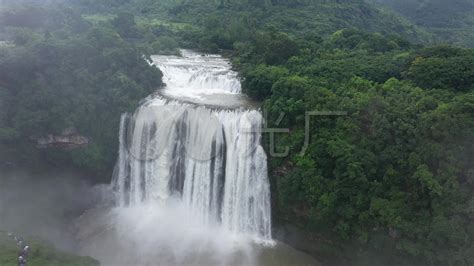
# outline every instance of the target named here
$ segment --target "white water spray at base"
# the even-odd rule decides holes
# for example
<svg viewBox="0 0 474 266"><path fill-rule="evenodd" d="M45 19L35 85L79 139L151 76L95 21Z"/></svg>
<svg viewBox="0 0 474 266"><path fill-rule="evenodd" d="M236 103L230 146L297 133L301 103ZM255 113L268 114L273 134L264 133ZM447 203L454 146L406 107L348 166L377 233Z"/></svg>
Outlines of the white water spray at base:
<svg viewBox="0 0 474 266"><path fill-rule="evenodd" d="M197 107L156 97L145 102L133 116L123 115L121 124L120 149L114 184L117 191L118 203L122 206L135 206L145 204L154 204L158 207L163 206L171 196L181 198L195 218L204 223L218 225L235 234L243 234L262 240L271 240L270 192L267 175L266 156L260 144L262 117L258 111L224 110L210 110L204 107Z"/></svg>

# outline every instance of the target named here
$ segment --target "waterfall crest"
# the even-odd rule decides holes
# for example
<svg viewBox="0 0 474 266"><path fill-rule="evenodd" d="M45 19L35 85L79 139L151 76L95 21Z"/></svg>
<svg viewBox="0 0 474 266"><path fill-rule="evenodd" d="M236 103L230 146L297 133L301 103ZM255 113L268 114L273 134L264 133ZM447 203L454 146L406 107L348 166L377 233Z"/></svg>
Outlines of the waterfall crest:
<svg viewBox="0 0 474 266"><path fill-rule="evenodd" d="M147 205L165 206L170 199L179 199L186 206L186 210L201 223L213 226L219 226L232 233L247 235L259 240L271 240L270 188L267 173L267 157L260 143L261 139L262 116L259 111L241 108L233 110L215 108L211 109L201 105L185 103L179 100L180 96L198 98L204 95L222 94L227 95L240 94L240 84L228 61L218 56L204 56L188 51L183 51L183 57L169 56L153 56L154 64L163 71L166 85L162 94L175 96L173 100L159 96L147 98L133 114L123 114L121 121L119 154L113 180L118 205L123 207L132 206Z"/></svg>
<svg viewBox="0 0 474 266"><path fill-rule="evenodd" d="M231 70L231 65L229 61L217 55L202 55L186 50L182 50L182 56L160 56L158 55L152 56L153 64L158 67L163 73L163 80L167 85L164 91L170 95L187 97L192 96L196 97L203 94L214 94L218 93L237 94L241 94L241 85L237 77L237 73Z"/></svg>

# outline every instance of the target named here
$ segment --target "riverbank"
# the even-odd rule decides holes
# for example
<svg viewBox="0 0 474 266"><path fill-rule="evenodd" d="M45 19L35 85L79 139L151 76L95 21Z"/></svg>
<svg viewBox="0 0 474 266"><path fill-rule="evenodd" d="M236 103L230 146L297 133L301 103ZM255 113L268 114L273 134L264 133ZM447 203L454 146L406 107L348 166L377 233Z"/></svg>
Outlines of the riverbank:
<svg viewBox="0 0 474 266"><path fill-rule="evenodd" d="M22 236L31 248L27 265L40 266L89 266L100 265L95 259L73 254L80 254L75 239L74 230L71 226L73 220L93 205L95 200L90 176L77 169L56 166L43 162L38 164L13 156L6 158L3 153L0 171L0 266L17 265L18 254L19 250L15 242L7 236L7 232L13 232L17 235Z"/></svg>
<svg viewBox="0 0 474 266"><path fill-rule="evenodd" d="M50 244L43 240L40 240L36 238L28 238L27 242L30 247L30 251L28 255L28 265L37 266L98 266L101 264L92 258L78 256L65 252L59 251ZM0 230L0 265L5 266L12 266L17 265L19 250L13 238L8 236L6 232Z"/></svg>

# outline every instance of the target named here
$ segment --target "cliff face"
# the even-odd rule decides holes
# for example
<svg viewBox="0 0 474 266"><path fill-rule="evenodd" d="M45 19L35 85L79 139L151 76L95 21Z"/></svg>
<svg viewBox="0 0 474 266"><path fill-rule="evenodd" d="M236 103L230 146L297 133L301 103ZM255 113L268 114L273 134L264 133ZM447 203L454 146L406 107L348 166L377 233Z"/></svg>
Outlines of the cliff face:
<svg viewBox="0 0 474 266"><path fill-rule="evenodd" d="M42 149L56 147L66 149L74 149L86 147L89 145L90 140L86 137L79 134L77 132L74 128L68 128L63 131L62 134L58 135L49 134L45 136L34 139L38 148Z"/></svg>

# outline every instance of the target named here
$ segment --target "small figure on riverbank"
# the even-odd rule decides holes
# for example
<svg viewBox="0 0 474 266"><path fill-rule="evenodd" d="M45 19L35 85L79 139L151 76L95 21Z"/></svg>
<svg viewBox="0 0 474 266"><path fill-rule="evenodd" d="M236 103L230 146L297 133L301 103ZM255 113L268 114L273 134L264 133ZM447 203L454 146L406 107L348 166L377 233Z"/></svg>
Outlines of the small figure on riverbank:
<svg viewBox="0 0 474 266"><path fill-rule="evenodd" d="M18 266L26 266L26 259L21 256L19 256L18 259Z"/></svg>
<svg viewBox="0 0 474 266"><path fill-rule="evenodd" d="M19 254L19 256L24 257L22 258L27 258L28 256L29 250L29 246L27 245L22 249L21 250Z"/></svg>
<svg viewBox="0 0 474 266"><path fill-rule="evenodd" d="M23 243L23 238L18 236L15 236L14 238L17 243L18 246L21 246L22 249L24 247L20 245L24 244Z"/></svg>

